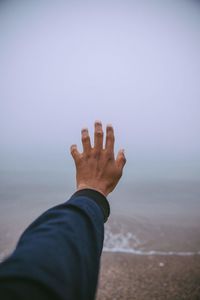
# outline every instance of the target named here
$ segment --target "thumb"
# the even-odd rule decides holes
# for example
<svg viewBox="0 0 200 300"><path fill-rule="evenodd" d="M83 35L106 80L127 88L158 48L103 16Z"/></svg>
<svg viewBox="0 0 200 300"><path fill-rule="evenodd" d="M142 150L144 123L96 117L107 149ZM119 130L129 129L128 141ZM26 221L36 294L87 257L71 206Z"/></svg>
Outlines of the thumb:
<svg viewBox="0 0 200 300"><path fill-rule="evenodd" d="M77 146L76 145L72 145L70 148L71 154L76 164L78 162L79 156L80 154L78 150L77 151Z"/></svg>
<svg viewBox="0 0 200 300"><path fill-rule="evenodd" d="M121 149L118 153L116 160L116 163L120 170L122 171L125 164L126 164L126 160L124 152L124 149Z"/></svg>

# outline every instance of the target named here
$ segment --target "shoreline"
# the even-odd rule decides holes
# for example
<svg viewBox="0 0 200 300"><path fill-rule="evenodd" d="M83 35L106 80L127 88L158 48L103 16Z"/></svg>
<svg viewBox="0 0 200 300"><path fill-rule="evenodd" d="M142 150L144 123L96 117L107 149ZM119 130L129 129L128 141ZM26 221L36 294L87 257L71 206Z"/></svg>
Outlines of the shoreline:
<svg viewBox="0 0 200 300"><path fill-rule="evenodd" d="M145 251L137 249L122 249L124 248L111 249L103 248L103 252L106 253L116 253L121 254L119 253L125 254L129 254L143 256L196 256L200 255L200 251L192 252L193 251L189 252L169 251L159 251L155 250Z"/></svg>

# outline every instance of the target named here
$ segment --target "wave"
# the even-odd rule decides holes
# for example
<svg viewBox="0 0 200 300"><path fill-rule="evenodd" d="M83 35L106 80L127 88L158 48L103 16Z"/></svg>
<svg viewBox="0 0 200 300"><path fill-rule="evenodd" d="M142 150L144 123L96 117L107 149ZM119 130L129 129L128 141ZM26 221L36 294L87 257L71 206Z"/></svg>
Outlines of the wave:
<svg viewBox="0 0 200 300"><path fill-rule="evenodd" d="M109 228L105 233L105 237L103 250L104 252L121 253L128 253L138 255L150 256L153 255L170 256L174 255L181 256L187 256L200 255L200 251L171 251L149 250L144 250L143 246L144 246L143 242L135 235L130 232L125 232L121 230L117 233L113 233Z"/></svg>
<svg viewBox="0 0 200 300"><path fill-rule="evenodd" d="M194 252L185 252L167 251L159 251L155 250L145 251L136 249L124 248L110 248L104 247L102 252L122 253L128 253L137 255L152 256L150 255L167 256L189 256L200 255L200 251Z"/></svg>

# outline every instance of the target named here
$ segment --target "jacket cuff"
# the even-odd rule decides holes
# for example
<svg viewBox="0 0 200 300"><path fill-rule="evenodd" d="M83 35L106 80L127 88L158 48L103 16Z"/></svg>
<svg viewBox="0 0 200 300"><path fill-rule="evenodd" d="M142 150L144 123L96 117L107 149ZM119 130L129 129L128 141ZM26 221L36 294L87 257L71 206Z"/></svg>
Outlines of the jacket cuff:
<svg viewBox="0 0 200 300"><path fill-rule="evenodd" d="M109 203L107 199L104 195L97 191L92 189L81 189L83 190L79 190L74 193L71 198L77 197L80 196L84 196L89 198L93 200L99 206L102 211L104 218L104 223L106 222L110 214L110 207Z"/></svg>

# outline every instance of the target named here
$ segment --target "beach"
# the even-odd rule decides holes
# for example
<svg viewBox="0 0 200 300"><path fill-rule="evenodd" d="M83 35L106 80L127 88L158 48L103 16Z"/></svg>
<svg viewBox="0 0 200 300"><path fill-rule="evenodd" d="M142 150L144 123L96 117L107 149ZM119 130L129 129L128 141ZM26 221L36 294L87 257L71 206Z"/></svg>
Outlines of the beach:
<svg viewBox="0 0 200 300"><path fill-rule="evenodd" d="M126 212L126 216L112 215L105 228L104 250L102 254L101 265L97 295L97 300L135 300L145 300L149 299L158 300L195 300L200 299L200 229L198 220L193 217L190 222L183 213L183 219L177 213L175 218L162 218L162 220L155 217L150 219L147 214L145 218L128 217Z"/></svg>
<svg viewBox="0 0 200 300"><path fill-rule="evenodd" d="M195 300L200 299L200 255L180 256L182 255L139 255L123 253L114 253L104 252L101 261L101 268L97 296L96 300L130 300L154 300Z"/></svg>
<svg viewBox="0 0 200 300"><path fill-rule="evenodd" d="M198 182L171 182L144 183L124 186L126 188L116 191L109 199L111 210L111 214L105 225L104 243L100 267L99 281L96 300L135 300L183 300L195 300L200 299L200 205L200 186ZM30 223L49 207L62 203L64 199L68 199L60 187L54 188L48 185L44 187L40 185L36 186L31 183L22 184L18 181L16 185L6 186L1 189L0 232L0 261L12 252L21 234ZM7 185L12 181L6 180ZM69 195L73 192L69 190Z"/></svg>

